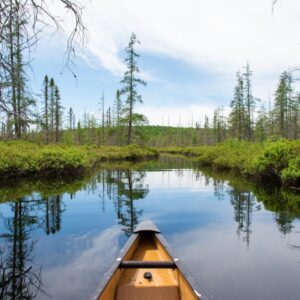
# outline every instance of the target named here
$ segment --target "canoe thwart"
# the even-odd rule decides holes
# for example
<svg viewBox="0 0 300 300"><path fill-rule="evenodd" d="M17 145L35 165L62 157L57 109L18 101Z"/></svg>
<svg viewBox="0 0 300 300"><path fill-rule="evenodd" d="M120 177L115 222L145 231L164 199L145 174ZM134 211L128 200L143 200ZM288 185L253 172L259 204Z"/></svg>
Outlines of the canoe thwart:
<svg viewBox="0 0 300 300"><path fill-rule="evenodd" d="M168 269L172 269L176 268L176 264L172 261L136 261L130 260L132 261L122 261L119 266L119 268L127 269L132 268L149 268Z"/></svg>

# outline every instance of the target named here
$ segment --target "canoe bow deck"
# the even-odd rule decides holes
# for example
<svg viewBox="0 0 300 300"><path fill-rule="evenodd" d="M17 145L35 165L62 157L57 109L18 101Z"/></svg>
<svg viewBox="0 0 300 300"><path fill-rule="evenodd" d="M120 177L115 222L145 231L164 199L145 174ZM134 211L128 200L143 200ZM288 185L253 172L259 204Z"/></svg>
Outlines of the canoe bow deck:
<svg viewBox="0 0 300 300"><path fill-rule="evenodd" d="M121 251L119 256L109 272L108 272L92 298L92 300L135 300L139 299L146 300L161 300L165 299L172 300L207 300L196 291L195 284L192 279L185 271L179 260L175 258L169 246L155 225L149 221L145 221L138 226L124 247Z"/></svg>

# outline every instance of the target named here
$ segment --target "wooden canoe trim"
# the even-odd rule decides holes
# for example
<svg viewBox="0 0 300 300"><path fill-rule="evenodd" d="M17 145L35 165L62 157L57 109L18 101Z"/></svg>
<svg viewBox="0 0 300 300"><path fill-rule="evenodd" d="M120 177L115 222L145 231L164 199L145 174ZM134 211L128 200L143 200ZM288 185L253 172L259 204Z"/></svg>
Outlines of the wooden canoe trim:
<svg viewBox="0 0 300 300"><path fill-rule="evenodd" d="M119 266L122 260L127 258L131 253L134 244L138 242L139 236L140 235L135 233L130 236L130 237L123 248L121 250L119 254L117 259L114 261L109 269L104 275L102 279L94 292L90 298L90 300L98 300L101 296L105 294L107 289L111 284L113 286L118 283L111 282L111 279L120 277L120 271ZM101 278L100 275L99 278Z"/></svg>

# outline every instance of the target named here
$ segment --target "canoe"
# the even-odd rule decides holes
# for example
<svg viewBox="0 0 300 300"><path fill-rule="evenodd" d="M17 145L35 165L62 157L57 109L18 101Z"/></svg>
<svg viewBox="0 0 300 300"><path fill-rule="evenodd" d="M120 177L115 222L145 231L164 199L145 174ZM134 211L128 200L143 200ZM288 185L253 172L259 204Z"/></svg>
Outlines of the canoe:
<svg viewBox="0 0 300 300"><path fill-rule="evenodd" d="M172 250L156 226L150 221L144 221L138 225L136 229L122 250L110 269L106 274L100 284L91 298L91 300L135 300L139 299L144 300L161 300L165 299L172 300L208 300L205 296L200 294L195 282L185 269L180 260L174 255Z"/></svg>

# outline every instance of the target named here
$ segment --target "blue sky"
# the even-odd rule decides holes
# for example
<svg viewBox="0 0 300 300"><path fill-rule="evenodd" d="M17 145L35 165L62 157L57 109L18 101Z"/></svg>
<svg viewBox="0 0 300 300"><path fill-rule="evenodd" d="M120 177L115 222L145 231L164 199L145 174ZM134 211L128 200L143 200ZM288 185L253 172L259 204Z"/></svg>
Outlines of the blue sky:
<svg viewBox="0 0 300 300"><path fill-rule="evenodd" d="M54 78L60 88L64 106L67 110L71 106L75 111L77 117L81 117L84 111L96 114L101 96L104 90L107 105L111 104L124 71L124 49L132 32L136 33L141 43L136 49L140 54L139 65L142 72L141 76L148 82L147 87L141 87L140 91L145 104L137 106L137 110L145 114L148 118L151 124L163 124L178 125L179 118L184 126L190 124L191 120L203 122L205 114L212 115L214 109L218 106L228 107L232 97L232 93L235 82L235 73L245 65L248 60L253 71L253 95L267 102L274 92L279 75L282 71L298 66L300 62L300 22L299 18L300 4L295 0L281 1L272 15L272 0L230 0L226 1L216 0L206 1L202 0L170 1L147 0L143 1L133 0L124 1L120 0L92 0L87 2L84 17L89 36L87 47L79 53L73 70L77 76L77 81L67 69L62 74L65 39L63 35L42 38L34 54L32 85L34 91L40 91L45 73ZM68 16L64 16L65 28L69 28L72 20ZM57 14L62 14L61 8L54 7Z"/></svg>

